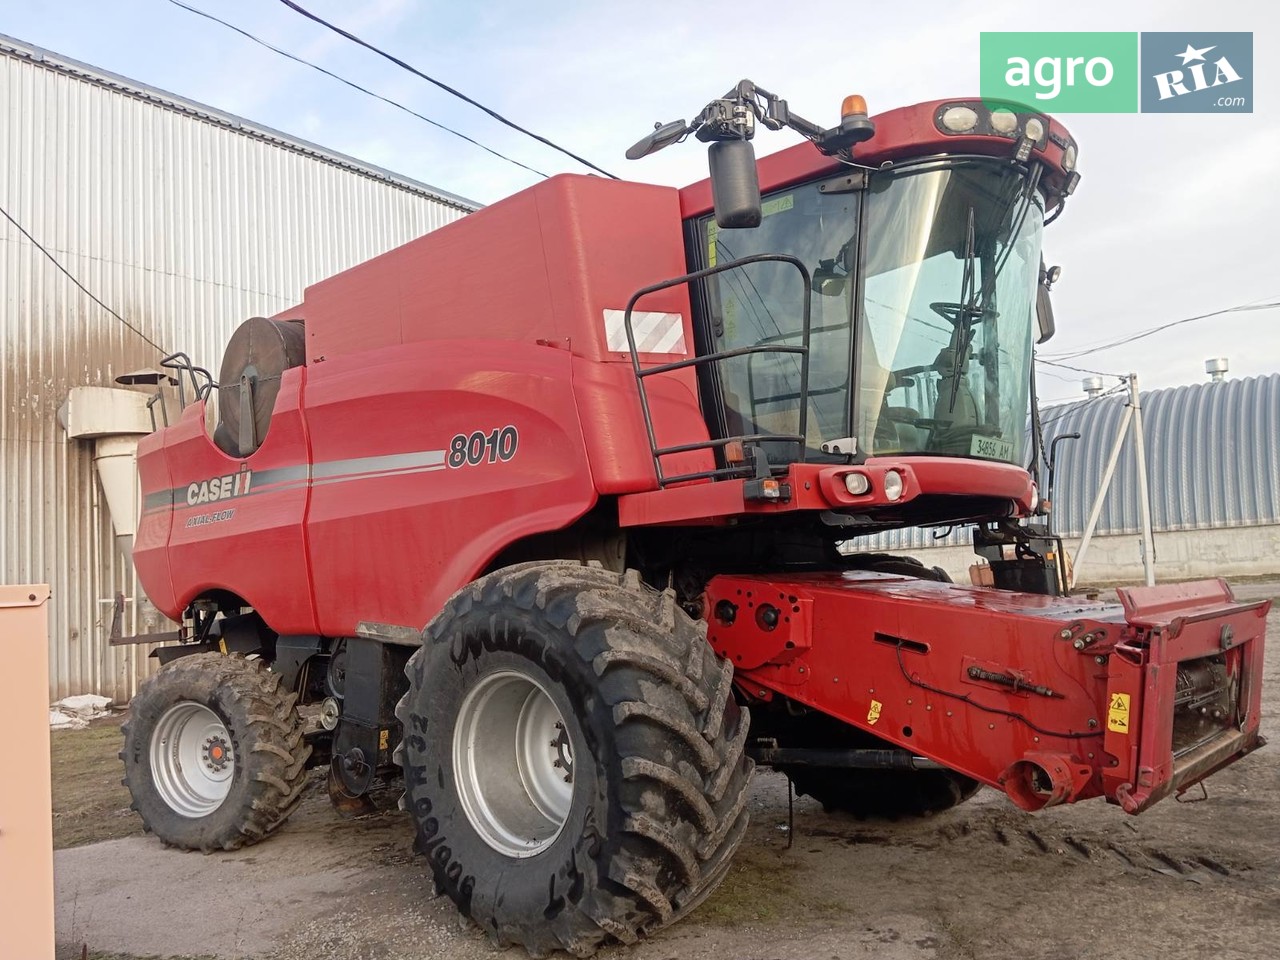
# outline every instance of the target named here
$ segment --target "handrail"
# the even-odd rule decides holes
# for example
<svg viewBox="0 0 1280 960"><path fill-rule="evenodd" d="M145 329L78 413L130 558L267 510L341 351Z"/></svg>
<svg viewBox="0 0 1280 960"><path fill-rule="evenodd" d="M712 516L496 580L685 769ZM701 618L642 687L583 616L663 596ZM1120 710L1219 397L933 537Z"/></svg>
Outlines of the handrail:
<svg viewBox="0 0 1280 960"><path fill-rule="evenodd" d="M624 325L656 476L659 487L701 479L717 479L754 474L755 468L748 463L696 473L668 477L663 474L661 458L672 454L721 448L731 443L793 442L799 445L799 461L804 462L808 421L808 386L810 351L810 274L802 261L795 257L783 254L756 254L703 269L642 288L632 295L625 310ZM792 264L801 274L804 290L800 347L764 343L642 368L633 327L632 315L637 302L650 294L705 278L723 272L759 262L777 262ZM801 356L799 430L795 435L752 434L720 438L663 448L658 446L644 379L652 376L738 357L764 353L789 353Z"/></svg>

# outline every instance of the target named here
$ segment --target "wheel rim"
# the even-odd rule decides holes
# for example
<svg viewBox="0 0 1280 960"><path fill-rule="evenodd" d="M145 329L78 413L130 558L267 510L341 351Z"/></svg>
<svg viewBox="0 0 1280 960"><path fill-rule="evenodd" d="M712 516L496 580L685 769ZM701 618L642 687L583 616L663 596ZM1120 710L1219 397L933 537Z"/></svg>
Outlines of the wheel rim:
<svg viewBox="0 0 1280 960"><path fill-rule="evenodd" d="M206 816L219 807L230 792L235 770L235 760L229 730L212 710L196 702L180 702L167 709L157 723L151 740L150 757L154 784L162 800L177 814L194 819Z"/></svg>
<svg viewBox="0 0 1280 960"><path fill-rule="evenodd" d="M463 808L473 828L490 847L507 856L521 858L536 855L551 845L564 827L573 800L573 744L561 713L544 686L524 674L507 671L487 675L464 699L455 725L453 747L454 771Z"/></svg>

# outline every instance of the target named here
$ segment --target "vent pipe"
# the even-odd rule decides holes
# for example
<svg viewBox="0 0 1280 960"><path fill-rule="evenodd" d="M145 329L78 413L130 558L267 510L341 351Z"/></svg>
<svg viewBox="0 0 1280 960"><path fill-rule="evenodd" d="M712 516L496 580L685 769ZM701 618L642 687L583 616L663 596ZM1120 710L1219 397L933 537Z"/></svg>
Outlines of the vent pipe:
<svg viewBox="0 0 1280 960"><path fill-rule="evenodd" d="M1228 360L1226 357L1209 358L1205 362L1205 371L1211 378L1211 382L1223 382L1229 367Z"/></svg>

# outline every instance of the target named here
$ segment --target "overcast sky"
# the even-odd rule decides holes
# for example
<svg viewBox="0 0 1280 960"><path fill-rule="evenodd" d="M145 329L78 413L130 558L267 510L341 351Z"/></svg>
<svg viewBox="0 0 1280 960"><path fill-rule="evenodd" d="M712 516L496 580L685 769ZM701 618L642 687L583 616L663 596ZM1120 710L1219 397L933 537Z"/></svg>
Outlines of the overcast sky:
<svg viewBox="0 0 1280 960"><path fill-rule="evenodd" d="M1157 4L1101 2L1041 5L1018 2L817 3L762 0L694 4L673 0L538 3L497 0L484 4L430 0L300 0L308 7L526 126L623 177L679 186L706 177L705 149L690 142L638 162L625 161L623 151L659 121L687 118L745 76L788 99L795 112L824 125L834 124L844 94L863 93L872 111L977 93L981 31L1252 31L1254 35L1253 114L1063 115L1080 146L1081 187L1046 236L1046 260L1064 267L1055 295L1059 334L1042 352L1053 356L1166 322L1240 304L1280 300L1280 6L1270 0L1166 0ZM299 136L488 204L533 183L536 176L162 0L6 0L0 8L0 32ZM547 173L585 172L582 167L289 10L276 0L184 0ZM1233 377L1280 372L1280 310L1268 309L1197 321L1136 343L1069 362L1107 372L1137 371L1146 387L1202 381L1205 358L1227 355ZM1043 369L1041 395L1051 400L1080 397L1078 373ZM799 140L795 135L760 133L757 152L773 152Z"/></svg>

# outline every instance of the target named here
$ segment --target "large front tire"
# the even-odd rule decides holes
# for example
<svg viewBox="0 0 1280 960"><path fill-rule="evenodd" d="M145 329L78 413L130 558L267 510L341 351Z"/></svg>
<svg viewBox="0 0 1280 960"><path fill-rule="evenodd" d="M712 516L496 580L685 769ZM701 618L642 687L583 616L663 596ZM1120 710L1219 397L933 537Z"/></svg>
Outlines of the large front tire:
<svg viewBox="0 0 1280 960"><path fill-rule="evenodd" d="M303 726L295 707L296 695L280 689L280 676L270 673L263 662L211 652L180 657L163 667L144 683L130 704L130 719L122 726L126 744L120 755L125 767L124 781L145 829L172 846L202 851L232 850L261 839L279 827L298 804L306 781L306 763L312 748L303 741Z"/></svg>
<svg viewBox="0 0 1280 960"><path fill-rule="evenodd" d="M538 956L559 948L586 957L609 938L630 943L691 910L719 884L747 827L746 796L753 763L744 755L748 718L732 698L732 670L706 644L705 625L686 616L669 593L654 592L633 571L624 575L571 563L537 563L502 569L468 586L448 602L407 667L411 687L396 711L405 731L399 758L404 768L408 806L416 821L419 848L428 858L438 887L499 944L516 943Z"/></svg>

